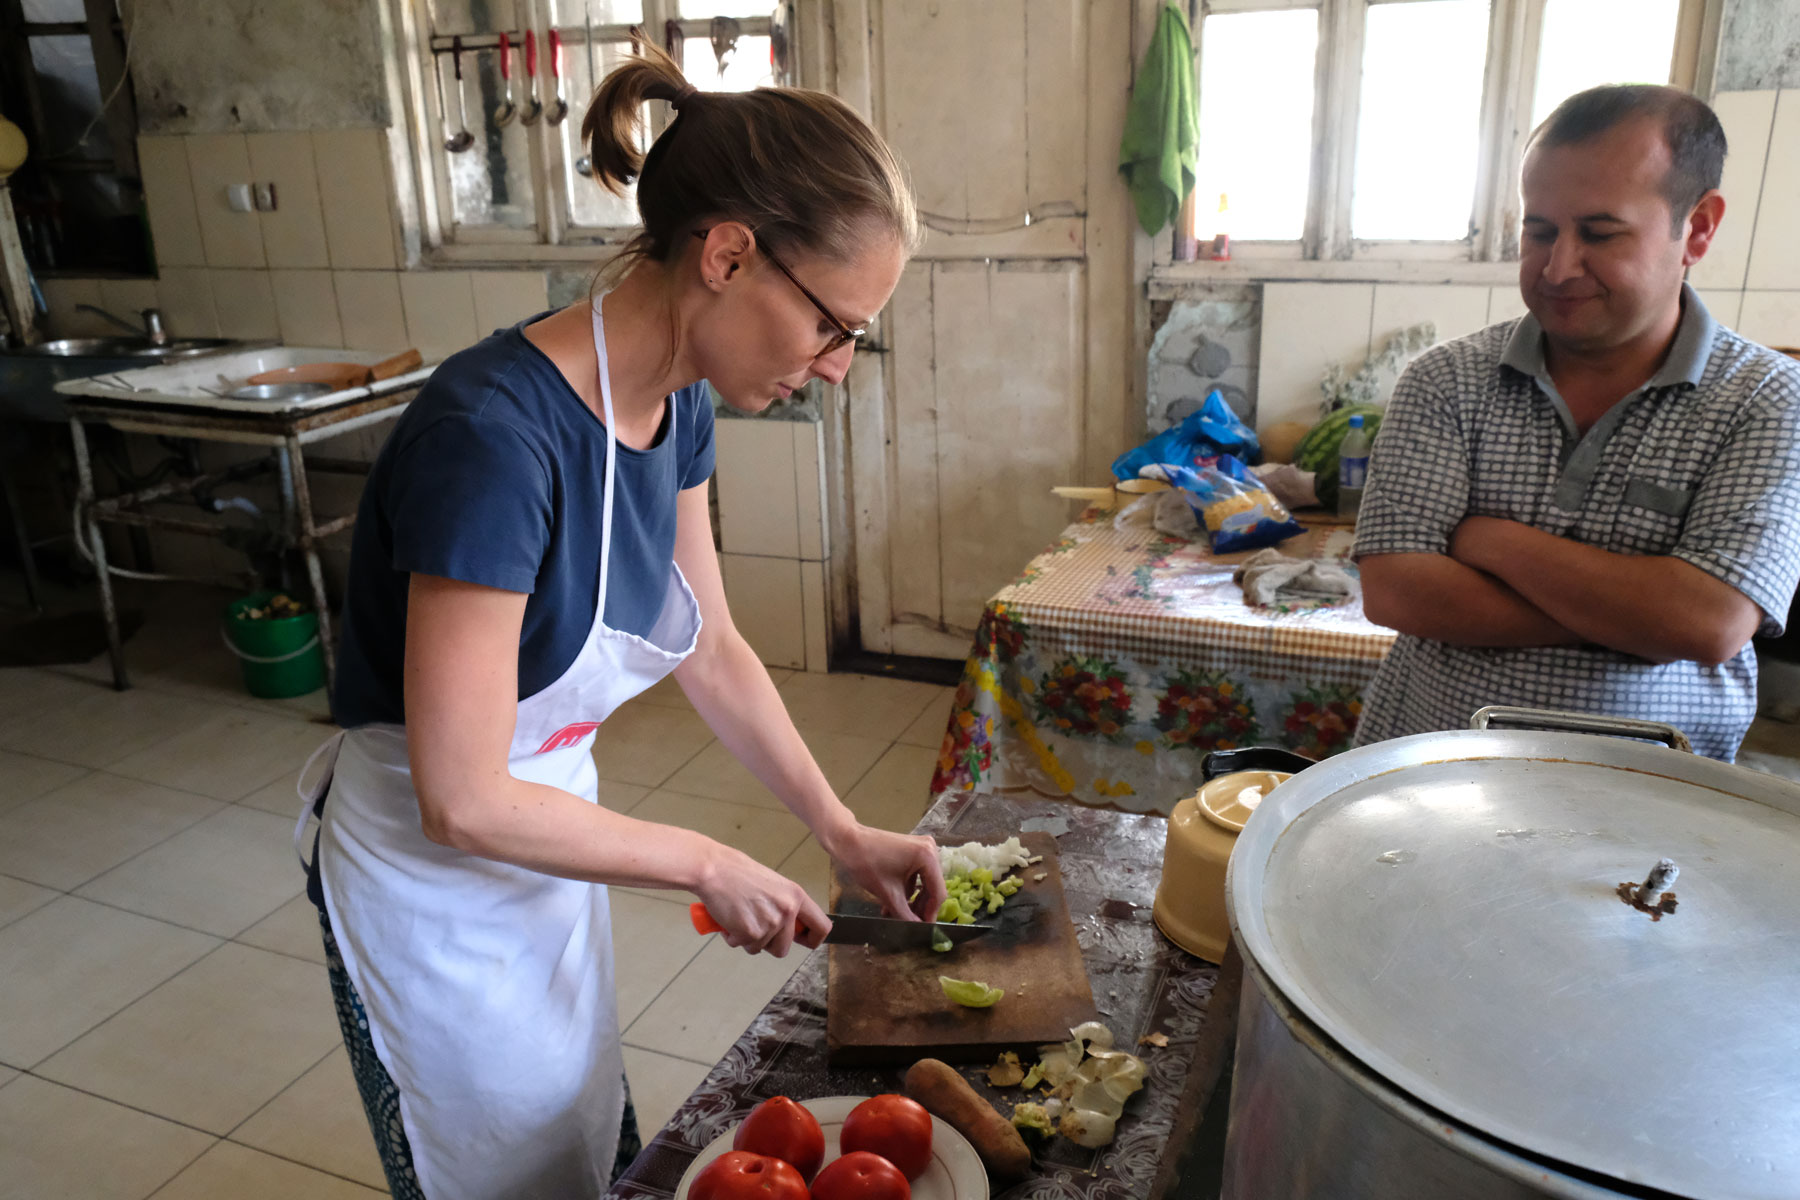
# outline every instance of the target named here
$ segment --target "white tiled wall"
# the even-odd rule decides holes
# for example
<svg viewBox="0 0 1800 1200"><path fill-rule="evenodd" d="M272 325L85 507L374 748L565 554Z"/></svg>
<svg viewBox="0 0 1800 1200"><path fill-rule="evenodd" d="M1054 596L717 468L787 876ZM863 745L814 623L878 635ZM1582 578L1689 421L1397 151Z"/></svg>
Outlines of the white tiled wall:
<svg viewBox="0 0 1800 1200"><path fill-rule="evenodd" d="M726 418L716 423L716 481L725 587L734 622L766 664L815 671L827 670L829 636L825 565L830 551L824 515L821 427L817 423Z"/></svg>
<svg viewBox="0 0 1800 1200"><path fill-rule="evenodd" d="M256 214L269 267L322 269L330 266L322 213L319 181L315 168L313 137L307 132L251 134L246 137L252 180L273 183L277 202L276 211Z"/></svg>
<svg viewBox="0 0 1800 1200"><path fill-rule="evenodd" d="M806 665L806 644L800 574L801 565L798 560L726 553L721 553L721 565L732 619L766 666L804 669Z"/></svg>
<svg viewBox="0 0 1800 1200"><path fill-rule="evenodd" d="M718 492L722 548L727 552L797 560L799 556L798 504L795 483L794 422L726 419L715 425Z"/></svg>
<svg viewBox="0 0 1800 1200"><path fill-rule="evenodd" d="M313 133L315 159L329 185L322 189L321 199L331 265L335 269L393 269L400 265L395 239L394 208L380 131L337 130Z"/></svg>
<svg viewBox="0 0 1800 1200"><path fill-rule="evenodd" d="M1347 372L1354 372L1365 360L1370 350L1375 284L1271 283L1264 285L1257 411L1258 427L1289 421L1316 421L1321 398L1319 380L1330 366L1340 363Z"/></svg>
<svg viewBox="0 0 1800 1200"><path fill-rule="evenodd" d="M1527 310L1519 287L1514 284L1504 287L1494 287L1489 290L1489 303L1487 323L1491 325L1515 319L1526 314Z"/></svg>
<svg viewBox="0 0 1800 1200"><path fill-rule="evenodd" d="M1724 220L1705 258L1691 269L1690 280L1697 289L1740 290L1744 287L1770 135L1778 91L1771 89L1748 92L1724 93L1715 98L1713 106L1726 133L1729 150L1720 187L1727 204Z"/></svg>
<svg viewBox="0 0 1800 1200"><path fill-rule="evenodd" d="M1490 289L1482 286L1376 284L1374 294L1370 351L1378 352L1392 335L1423 322L1434 323L1439 341L1446 341L1477 331L1489 324Z"/></svg>
<svg viewBox="0 0 1800 1200"><path fill-rule="evenodd" d="M1800 290L1748 290L1743 293L1738 329L1743 335L1766 345L1789 347L1800 347Z"/></svg>
<svg viewBox="0 0 1800 1200"><path fill-rule="evenodd" d="M467 272L407 272L400 275L400 289L409 343L418 348L429 362L477 341L473 289Z"/></svg>
<svg viewBox="0 0 1800 1200"><path fill-rule="evenodd" d="M1800 90L1785 88L1723 93L1713 99L1730 147L1721 188L1727 203L1725 219L1708 255L1693 270L1690 276L1716 318L1748 337L1771 346L1800 347L1800 205L1795 198L1800 188Z"/></svg>
<svg viewBox="0 0 1800 1200"><path fill-rule="evenodd" d="M246 340L280 338L280 325L269 272L261 270L214 270L208 272L221 336Z"/></svg>
<svg viewBox="0 0 1800 1200"><path fill-rule="evenodd" d="M233 211L229 205L228 188L253 181L246 136L239 134L217 134L186 137L193 191L206 266L228 268L265 267L266 259L258 213Z"/></svg>
<svg viewBox="0 0 1800 1200"><path fill-rule="evenodd" d="M477 334L484 337L499 328L512 325L525 318L536 315L549 307L545 274L541 272L519 272L489 271L472 274L472 284Z"/></svg>
<svg viewBox="0 0 1800 1200"><path fill-rule="evenodd" d="M344 334L331 272L323 269L278 269L271 272L271 284L276 306L281 340L287 345L335 347L344 345Z"/></svg>
<svg viewBox="0 0 1800 1200"><path fill-rule="evenodd" d="M1745 284L1748 290L1800 290L1800 204L1795 201L1800 195L1800 89L1783 89L1777 94L1767 156Z"/></svg>
<svg viewBox="0 0 1800 1200"><path fill-rule="evenodd" d="M1743 293L1737 290L1720 291L1696 288L1697 293L1715 321L1734 330L1739 328Z"/></svg>
<svg viewBox="0 0 1800 1200"><path fill-rule="evenodd" d="M347 348L379 350L404 345L407 333L404 309L402 304L398 273L393 271L332 271L335 296Z"/></svg>
<svg viewBox="0 0 1800 1200"><path fill-rule="evenodd" d="M383 131L354 129L317 132L140 137L139 142L150 224L160 270L159 280L45 279L52 333L72 337L108 331L101 318L72 312L75 303L95 304L132 319L143 308L161 307L168 327L176 335L278 338L289 344L394 351L414 346L430 357L442 356L549 306L543 271L399 271ZM227 204L226 187L238 183L274 183L277 201L275 212L233 212Z"/></svg>
<svg viewBox="0 0 1800 1200"><path fill-rule="evenodd" d="M138 150L151 230L158 262L163 267L204 265L205 257L193 191L192 174L185 137L146 137L139 139Z"/></svg>

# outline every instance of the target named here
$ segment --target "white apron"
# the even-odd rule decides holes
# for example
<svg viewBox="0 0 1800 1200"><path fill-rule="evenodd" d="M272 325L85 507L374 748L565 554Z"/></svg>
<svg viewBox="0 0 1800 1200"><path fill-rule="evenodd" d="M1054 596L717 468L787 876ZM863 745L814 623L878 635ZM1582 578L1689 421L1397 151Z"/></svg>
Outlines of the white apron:
<svg viewBox="0 0 1800 1200"><path fill-rule="evenodd" d="M424 837L402 725L357 727L338 736L335 763L302 796L329 787L318 845L327 910L351 980L365 1004L375 1051L398 1087L400 1112L420 1187L430 1200L599 1197L608 1188L622 1111L622 1061L614 987L607 887L552 876L447 848ZM604 622L612 528L616 442L602 316L596 300L593 323L607 440L602 546L595 621L581 650L558 681L520 702L508 766L514 777L557 787L597 803L597 775L590 751L596 727L621 704L663 678L693 651L701 623L697 601L679 569L672 563L662 612L648 638L612 629ZM676 436L676 405L670 400L669 439Z"/></svg>

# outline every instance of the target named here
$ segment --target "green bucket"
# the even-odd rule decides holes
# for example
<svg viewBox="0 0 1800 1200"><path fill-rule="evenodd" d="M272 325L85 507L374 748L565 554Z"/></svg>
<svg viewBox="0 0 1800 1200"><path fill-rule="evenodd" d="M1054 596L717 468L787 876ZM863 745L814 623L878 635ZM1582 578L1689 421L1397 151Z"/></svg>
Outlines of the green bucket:
<svg viewBox="0 0 1800 1200"><path fill-rule="evenodd" d="M318 633L318 615L312 611L293 617L255 619L238 617L239 612L267 605L279 592L259 592L228 604L224 612L224 633L227 646L239 659L245 684L251 695L262 698L286 698L307 694L325 685L323 653Z"/></svg>

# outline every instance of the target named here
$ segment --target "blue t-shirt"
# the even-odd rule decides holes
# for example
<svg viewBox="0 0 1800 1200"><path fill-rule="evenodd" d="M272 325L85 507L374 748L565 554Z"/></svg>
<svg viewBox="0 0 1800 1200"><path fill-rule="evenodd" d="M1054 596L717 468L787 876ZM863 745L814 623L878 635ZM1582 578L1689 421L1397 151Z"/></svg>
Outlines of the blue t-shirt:
<svg viewBox="0 0 1800 1200"><path fill-rule="evenodd" d="M341 726L404 722L403 669L409 575L415 571L527 594L519 654L519 699L533 695L559 678L573 661L592 626L597 608L607 439L604 423L571 388L558 369L521 331L542 313L445 359L397 423L371 469L354 529L332 713ZM714 468L714 419L705 384L695 384L671 396L662 425L648 450L618 446L606 624L644 636L660 616L674 551L677 493L707 481Z"/></svg>

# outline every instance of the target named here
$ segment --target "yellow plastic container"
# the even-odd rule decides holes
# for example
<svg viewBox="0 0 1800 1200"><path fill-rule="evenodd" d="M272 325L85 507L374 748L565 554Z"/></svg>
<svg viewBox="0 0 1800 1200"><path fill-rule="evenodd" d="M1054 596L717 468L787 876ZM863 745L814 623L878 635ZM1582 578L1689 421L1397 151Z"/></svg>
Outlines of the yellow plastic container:
<svg viewBox="0 0 1800 1200"><path fill-rule="evenodd" d="M1178 802L1169 821L1161 881L1154 900L1153 915L1158 927L1174 944L1196 956L1215 963L1220 962L1230 937L1225 902L1225 871L1237 837L1255 807L1275 787L1290 777L1290 773L1255 770L1232 773L1212 780L1193 795Z"/></svg>

